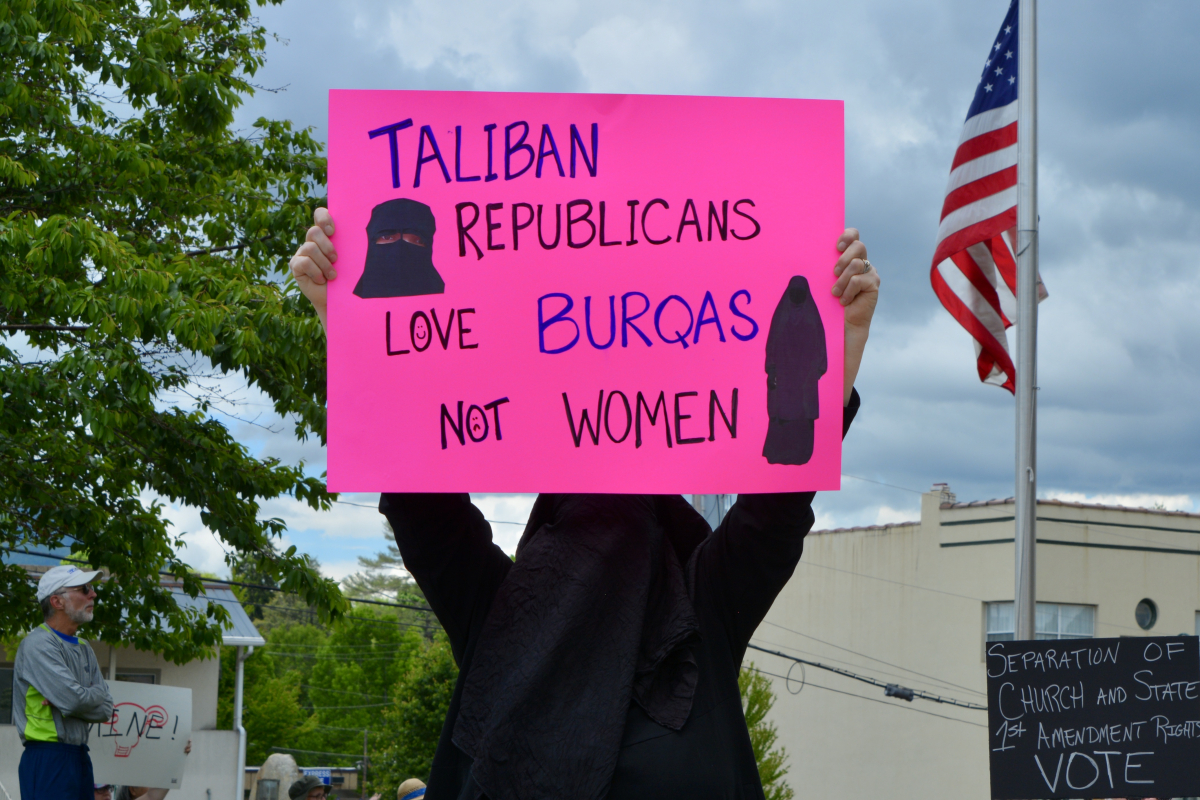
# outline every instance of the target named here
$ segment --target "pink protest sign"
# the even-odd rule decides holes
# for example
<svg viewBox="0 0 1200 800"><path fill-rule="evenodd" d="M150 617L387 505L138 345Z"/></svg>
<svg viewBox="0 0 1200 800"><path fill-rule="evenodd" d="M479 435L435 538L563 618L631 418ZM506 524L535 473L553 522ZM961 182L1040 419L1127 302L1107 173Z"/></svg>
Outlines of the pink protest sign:
<svg viewBox="0 0 1200 800"><path fill-rule="evenodd" d="M844 315L830 291L843 219L843 106L835 101L653 96L337 90L330 94L329 206L335 220L338 277L329 287L328 484L333 491L719 493L837 489L840 484Z"/></svg>

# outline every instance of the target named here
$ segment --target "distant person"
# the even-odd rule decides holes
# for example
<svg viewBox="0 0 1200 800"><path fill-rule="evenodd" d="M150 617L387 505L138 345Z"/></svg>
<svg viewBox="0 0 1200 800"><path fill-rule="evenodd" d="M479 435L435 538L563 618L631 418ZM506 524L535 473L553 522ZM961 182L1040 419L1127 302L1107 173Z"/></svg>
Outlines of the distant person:
<svg viewBox="0 0 1200 800"><path fill-rule="evenodd" d="M112 785L104 784L94 784L94 800L113 800Z"/></svg>
<svg viewBox="0 0 1200 800"><path fill-rule="evenodd" d="M32 800L99 800L87 747L89 723L109 721L113 712L113 701L90 645L75 636L80 626L92 620L96 595L91 583L99 573L63 565L47 570L38 583L37 596L45 621L22 640L15 657L13 684L13 720L25 748L19 764L20 796Z"/></svg>
<svg viewBox="0 0 1200 800"><path fill-rule="evenodd" d="M415 778L410 778L403 782L398 789L397 794L397 800L417 800L424 797L426 789L426 784L420 780Z"/></svg>
<svg viewBox="0 0 1200 800"><path fill-rule="evenodd" d="M323 800L327 797L328 787L317 777L310 775L305 775L291 785L288 791L290 800Z"/></svg>

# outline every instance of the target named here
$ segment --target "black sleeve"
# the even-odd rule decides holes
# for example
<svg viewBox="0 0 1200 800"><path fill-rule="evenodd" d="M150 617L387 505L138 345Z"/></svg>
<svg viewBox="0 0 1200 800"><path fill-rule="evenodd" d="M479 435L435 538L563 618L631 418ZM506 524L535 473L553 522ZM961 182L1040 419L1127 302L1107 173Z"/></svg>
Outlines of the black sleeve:
<svg viewBox="0 0 1200 800"><path fill-rule="evenodd" d="M472 629L481 626L493 598L512 561L492 540L490 526L466 494L386 494L381 495L379 509L391 525L405 566L413 575L449 638L456 661L461 662Z"/></svg>
<svg viewBox="0 0 1200 800"><path fill-rule="evenodd" d="M811 504L816 492L741 494L713 535L706 540L697 553L694 577L697 588L710 596L713 610L722 620L739 661L751 636L792 574L802 554L804 538L813 525L814 517ZM856 389L843 412L843 438L858 411L860 400Z"/></svg>

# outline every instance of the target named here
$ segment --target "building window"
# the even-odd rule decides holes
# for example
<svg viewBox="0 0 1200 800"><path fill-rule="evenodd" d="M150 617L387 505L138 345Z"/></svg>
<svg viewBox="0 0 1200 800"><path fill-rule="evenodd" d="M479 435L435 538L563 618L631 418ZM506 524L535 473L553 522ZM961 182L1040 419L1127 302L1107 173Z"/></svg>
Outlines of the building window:
<svg viewBox="0 0 1200 800"><path fill-rule="evenodd" d="M134 670L126 671L118 669L116 676L117 681L138 683L150 685L154 685L158 683L158 676L156 670Z"/></svg>
<svg viewBox="0 0 1200 800"><path fill-rule="evenodd" d="M13 679L14 671L12 666L0 666L0 724L12 724Z"/></svg>
<svg viewBox="0 0 1200 800"><path fill-rule="evenodd" d="M1035 638L1039 640L1090 638L1094 636L1095 606L1037 602L1035 617ZM1014 604L1010 601L986 603L986 642L1013 640L1015 631Z"/></svg>
<svg viewBox="0 0 1200 800"><path fill-rule="evenodd" d="M1139 601L1135 609L1135 619L1140 628L1144 630L1149 630L1156 624L1158 612L1156 604L1148 598Z"/></svg>

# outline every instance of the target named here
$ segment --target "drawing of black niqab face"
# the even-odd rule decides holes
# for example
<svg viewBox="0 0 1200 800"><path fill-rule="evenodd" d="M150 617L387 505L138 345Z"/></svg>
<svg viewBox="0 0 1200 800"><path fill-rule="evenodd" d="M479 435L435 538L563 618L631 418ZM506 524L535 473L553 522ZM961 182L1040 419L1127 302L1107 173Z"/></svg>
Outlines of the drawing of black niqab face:
<svg viewBox="0 0 1200 800"><path fill-rule="evenodd" d="M794 276L790 281L788 286L787 293L788 298L793 306L799 307L811 299L810 288L806 279L802 276Z"/></svg>
<svg viewBox="0 0 1200 800"><path fill-rule="evenodd" d="M436 228L434 217L430 208L424 204L407 198L388 200L374 207L366 230L368 238L368 249L363 273L352 293L363 298L400 297L443 293L446 285L432 262L433 239Z"/></svg>

